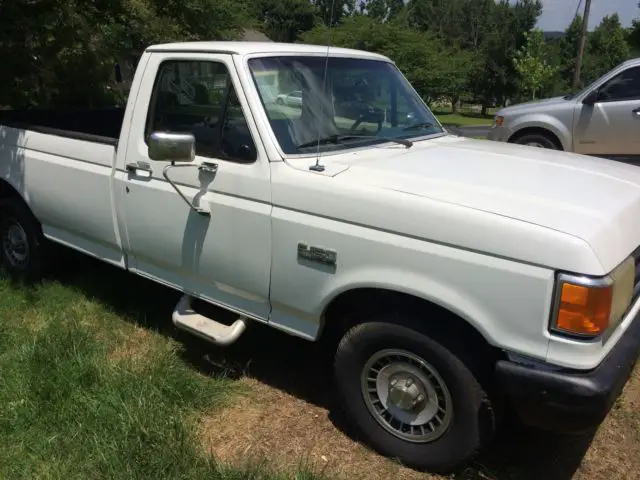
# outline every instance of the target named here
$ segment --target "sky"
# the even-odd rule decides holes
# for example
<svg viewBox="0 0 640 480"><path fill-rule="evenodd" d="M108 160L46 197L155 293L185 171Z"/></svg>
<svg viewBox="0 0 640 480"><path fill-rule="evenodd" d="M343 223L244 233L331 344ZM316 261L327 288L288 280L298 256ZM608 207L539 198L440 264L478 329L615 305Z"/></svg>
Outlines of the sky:
<svg viewBox="0 0 640 480"><path fill-rule="evenodd" d="M546 0L542 0L544 6L544 10L538 22L538 26L545 31L564 31L571 22L574 17L579 1L581 5L580 10L584 12L585 0ZM591 8L589 18L589 30L591 30L600 23L603 17L617 12L624 26L629 26L634 18L640 17L640 10L638 7L638 0L592 0Z"/></svg>

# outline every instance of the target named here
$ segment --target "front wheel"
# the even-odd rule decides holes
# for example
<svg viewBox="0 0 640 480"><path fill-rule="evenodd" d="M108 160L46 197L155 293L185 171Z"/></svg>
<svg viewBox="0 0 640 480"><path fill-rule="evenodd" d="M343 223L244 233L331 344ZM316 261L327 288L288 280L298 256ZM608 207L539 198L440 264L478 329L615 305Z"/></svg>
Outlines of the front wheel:
<svg viewBox="0 0 640 480"><path fill-rule="evenodd" d="M343 338L336 353L335 364L335 375L339 392L348 415L367 443L384 455L397 459L409 467L437 472L449 471L469 461L495 431L495 419L488 396L472 373L462 361L445 347L427 336L412 329L390 323L376 322L361 324L351 329Z"/></svg>
<svg viewBox="0 0 640 480"><path fill-rule="evenodd" d="M553 140L549 136L542 134L526 134L515 139L515 143L522 145L530 146L540 148L544 148L549 149L558 150L559 148Z"/></svg>

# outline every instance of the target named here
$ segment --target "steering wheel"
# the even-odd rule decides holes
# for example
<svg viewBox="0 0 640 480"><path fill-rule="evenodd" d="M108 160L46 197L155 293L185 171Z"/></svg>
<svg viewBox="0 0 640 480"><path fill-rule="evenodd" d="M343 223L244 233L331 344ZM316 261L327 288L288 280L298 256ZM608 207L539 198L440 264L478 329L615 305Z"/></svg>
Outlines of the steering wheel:
<svg viewBox="0 0 640 480"><path fill-rule="evenodd" d="M384 111L377 107L372 104L367 103L362 110L358 117L349 129L349 134L354 134L356 130L361 123L377 123L377 128L375 132L376 136L381 130L383 125L384 117Z"/></svg>

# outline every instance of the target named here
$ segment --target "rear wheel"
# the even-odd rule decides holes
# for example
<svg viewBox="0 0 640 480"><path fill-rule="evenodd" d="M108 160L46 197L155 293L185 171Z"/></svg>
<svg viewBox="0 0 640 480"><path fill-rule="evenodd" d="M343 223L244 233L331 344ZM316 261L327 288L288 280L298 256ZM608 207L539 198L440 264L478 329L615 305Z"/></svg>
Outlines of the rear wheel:
<svg viewBox="0 0 640 480"><path fill-rule="evenodd" d="M335 376L342 401L349 418L368 444L384 455L397 459L404 464L413 468L440 472L449 471L469 461L493 434L495 429L495 418L488 395L465 363L448 349L428 336L415 330L392 323L372 322L355 326L345 334L336 352L335 365Z"/></svg>
<svg viewBox="0 0 640 480"><path fill-rule="evenodd" d="M17 200L8 200L0 208L0 254L2 265L11 277L17 280L28 281L36 281L41 278L43 262L43 252L45 240L39 224L25 205Z"/></svg>

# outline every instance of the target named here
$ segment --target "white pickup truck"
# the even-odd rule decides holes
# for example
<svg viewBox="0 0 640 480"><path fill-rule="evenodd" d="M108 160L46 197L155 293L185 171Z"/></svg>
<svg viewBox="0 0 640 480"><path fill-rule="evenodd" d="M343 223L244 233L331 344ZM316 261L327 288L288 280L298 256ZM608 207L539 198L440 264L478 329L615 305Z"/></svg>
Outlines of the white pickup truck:
<svg viewBox="0 0 640 480"><path fill-rule="evenodd" d="M6 270L19 277L36 280L47 263L47 241L63 244L185 293L173 312L174 324L223 347L237 340L252 323L261 322L310 341L335 337L335 384L348 416L369 446L414 468L447 471L470 459L494 435L502 409L510 404L526 424L566 432L580 432L599 425L624 386L639 353L640 333L637 263L640 240L640 168L576 154L457 137L446 132L390 59L369 52L295 44L205 42L149 46L139 63L125 109L82 111L5 111L0 114L1 255ZM236 321L227 325L193 311L193 297L237 313ZM279 93L302 91L299 107L276 102Z"/></svg>

